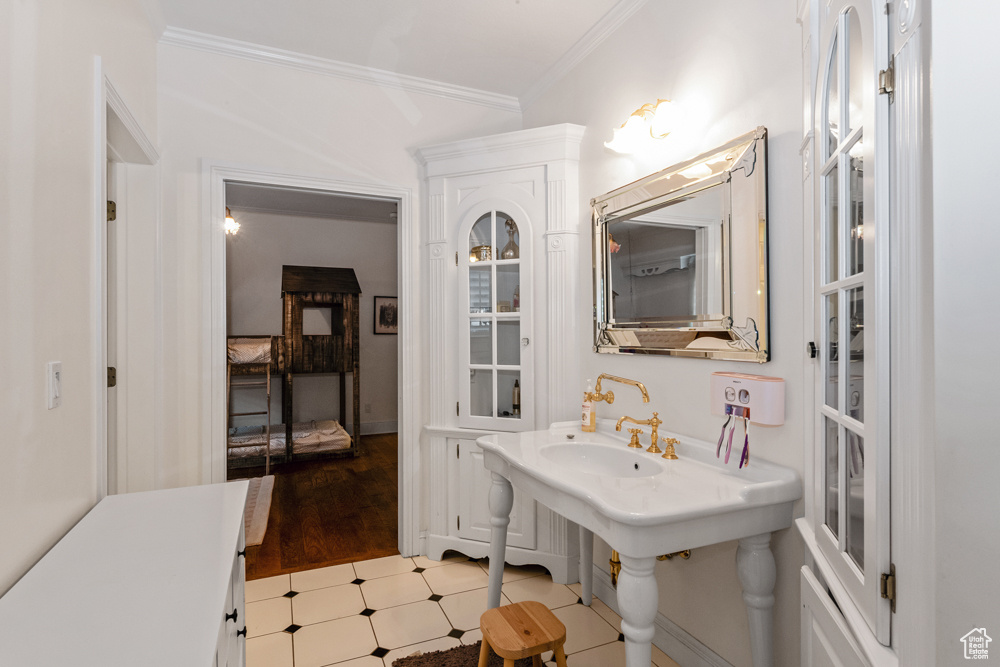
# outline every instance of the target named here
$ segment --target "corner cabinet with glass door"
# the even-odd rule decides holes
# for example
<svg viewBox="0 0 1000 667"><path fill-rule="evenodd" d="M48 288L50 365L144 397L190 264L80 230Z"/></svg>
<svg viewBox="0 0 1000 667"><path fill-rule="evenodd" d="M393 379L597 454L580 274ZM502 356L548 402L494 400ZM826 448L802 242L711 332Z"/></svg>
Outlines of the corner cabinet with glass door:
<svg viewBox="0 0 1000 667"><path fill-rule="evenodd" d="M569 278L579 265L580 225L578 179L579 143L585 128L564 124L426 147L417 152L426 174L428 211L423 232L427 242L427 412L430 418L423 430L421 480L428 502L423 554L437 560L450 551L476 558L488 555L491 529L488 496L493 481L475 439L483 435L545 428L552 422L578 419L580 379L575 365L558 351L588 345L564 314L580 300L579 282ZM513 565L538 564L547 568L557 582L576 582L578 551L577 528L515 488L505 560Z"/></svg>
<svg viewBox="0 0 1000 667"><path fill-rule="evenodd" d="M888 99L878 91L879 68L888 67L887 18L869 2L838 0L813 8L820 13L809 38L816 46L816 65L806 62L807 73L815 76L806 108L813 127L804 145L812 160L806 164L806 201L813 201L813 251L814 365L813 429L807 463L806 516L797 522L810 553L812 566L802 569L802 664L878 664L878 656L889 656L892 601L883 595L884 585L892 581L889 536L889 433L888 138Z"/></svg>
<svg viewBox="0 0 1000 667"><path fill-rule="evenodd" d="M467 232L463 225L463 236L467 237L467 252L459 253L460 279L459 302L466 307L459 319L460 331L459 355L463 368L459 375L459 426L494 431L512 431L529 430L534 427L531 331L531 238L521 238L517 220L507 212L492 209L476 215Z"/></svg>

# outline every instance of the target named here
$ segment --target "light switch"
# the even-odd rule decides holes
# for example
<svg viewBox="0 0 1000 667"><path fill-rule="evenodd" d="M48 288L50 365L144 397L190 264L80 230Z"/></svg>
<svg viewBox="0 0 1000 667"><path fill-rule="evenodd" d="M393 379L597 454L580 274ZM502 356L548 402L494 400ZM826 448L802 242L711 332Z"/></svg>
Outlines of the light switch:
<svg viewBox="0 0 1000 667"><path fill-rule="evenodd" d="M48 409L53 409L61 406L61 383L62 377L61 362L57 361L47 363L47 405Z"/></svg>

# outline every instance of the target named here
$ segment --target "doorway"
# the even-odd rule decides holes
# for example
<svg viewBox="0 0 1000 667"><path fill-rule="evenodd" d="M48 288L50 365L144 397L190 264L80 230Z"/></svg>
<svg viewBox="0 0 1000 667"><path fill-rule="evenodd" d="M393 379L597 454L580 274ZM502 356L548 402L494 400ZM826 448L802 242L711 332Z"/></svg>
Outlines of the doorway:
<svg viewBox="0 0 1000 667"><path fill-rule="evenodd" d="M396 399L395 414L383 418L375 401L365 399L367 385L374 390L363 368L361 389L362 403L362 446L371 441L371 450L356 458L312 462L279 463L275 471L297 472L298 467L311 470L314 479L304 487L319 488L315 478L322 478L327 487L338 485L337 475L361 478L373 470L346 472L353 466L377 468L383 479L395 477L395 485L385 484L368 504L390 505L385 499L388 493L396 500L395 547L403 556L416 553L417 541L414 471L417 463L417 433L413 393L402 390L413 383L415 356L415 326L405 315L417 292L417 286L403 276L411 276L418 257L412 238L409 190L386 186L341 182L206 163L203 173L206 180L206 234L210 243L210 281L206 286L211 306L211 330L205 341L206 356L211 359L211 372L205 391L211 398L211 408L205 416L204 482L224 482L227 476L226 337L229 331L227 300L227 241L223 226L229 184L245 186L245 194L261 194L262 188L280 192L283 197L298 193L341 198L357 204L371 201L392 204L395 209L395 290L377 294L362 286L361 298L366 302L363 317L369 317L376 296L397 296L400 316L397 336L382 336L394 348L398 362L395 384L388 390ZM308 508L342 503L329 493L320 492L321 500L304 501L303 518L295 529L307 544L315 544L313 537L337 532ZM320 549L306 548L309 558L287 558L280 570L302 569L330 564ZM255 227L264 213L252 202L240 202L233 210L242 223ZM395 421L396 441L386 434L388 423ZM374 324L374 313L360 325L371 332ZM363 512L362 520L371 527L375 515ZM280 286L271 299L281 308ZM314 223L319 219L299 212L299 216ZM250 577L267 575L251 571L248 558L248 573ZM347 534L342 522L337 521L340 534ZM277 320L275 333L281 335L281 320ZM348 544L360 545L358 541L347 538ZM280 415L280 397L275 397ZM395 458L396 466L385 463ZM318 326L328 325L320 318ZM312 264L324 263L310 258ZM325 378L315 378L321 385Z"/></svg>

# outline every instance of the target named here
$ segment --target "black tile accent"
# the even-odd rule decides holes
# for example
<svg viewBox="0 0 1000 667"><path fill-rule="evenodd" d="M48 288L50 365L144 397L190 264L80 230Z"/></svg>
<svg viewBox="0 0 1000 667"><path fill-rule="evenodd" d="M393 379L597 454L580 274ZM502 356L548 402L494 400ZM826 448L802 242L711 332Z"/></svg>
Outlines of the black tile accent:
<svg viewBox="0 0 1000 667"><path fill-rule="evenodd" d="M432 594L428 599L428 600L436 602L442 599L444 597L443 596L436 594Z"/></svg>
<svg viewBox="0 0 1000 667"><path fill-rule="evenodd" d="M582 599L581 597L578 597L577 602L577 604L583 604Z"/></svg>
<svg viewBox="0 0 1000 667"><path fill-rule="evenodd" d="M290 598L292 598L299 594L295 591L289 591L283 595L283 597Z"/></svg>
<svg viewBox="0 0 1000 667"><path fill-rule="evenodd" d="M389 653L389 650L381 647L378 647L369 655L379 658L383 657Z"/></svg>
<svg viewBox="0 0 1000 667"><path fill-rule="evenodd" d="M366 616L370 616L374 614L375 610L368 608L367 608L360 612L360 615Z"/></svg>
<svg viewBox="0 0 1000 667"><path fill-rule="evenodd" d="M412 571L415 573L421 573L426 570L424 569L426 568L417 567Z"/></svg>
<svg viewBox="0 0 1000 667"><path fill-rule="evenodd" d="M291 633L289 634L294 634L295 632L301 628L301 626L294 624L292 624L284 629L284 632Z"/></svg>
<svg viewBox="0 0 1000 667"><path fill-rule="evenodd" d="M456 629L453 629L453 630L449 632L447 636L459 639L462 637L465 632L465 631L460 630Z"/></svg>
<svg viewBox="0 0 1000 667"><path fill-rule="evenodd" d="M625 639L623 634L621 633L619 633L618 637L618 641L620 642L624 642Z"/></svg>
<svg viewBox="0 0 1000 667"><path fill-rule="evenodd" d="M350 582L351 583L356 585L360 585L364 583L365 581L364 579L356 578L356 579Z"/></svg>

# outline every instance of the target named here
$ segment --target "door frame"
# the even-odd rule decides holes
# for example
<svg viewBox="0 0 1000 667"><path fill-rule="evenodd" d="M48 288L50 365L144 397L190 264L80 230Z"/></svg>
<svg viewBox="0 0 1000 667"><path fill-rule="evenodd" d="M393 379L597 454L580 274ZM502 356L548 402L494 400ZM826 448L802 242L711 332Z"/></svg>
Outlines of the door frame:
<svg viewBox="0 0 1000 667"><path fill-rule="evenodd" d="M96 447L94 477L96 481L97 501L109 494L108 479L109 447L118 447L109 441L108 416L107 357L108 335L108 287L107 224L108 162L155 165L160 157L155 145L132 113L105 70L100 56L94 56L94 86L93 145L94 165L92 228L94 233L93 262L94 269L91 280L93 341L94 341L92 376L97 386L94 399L94 440ZM128 313L120 305L120 293L117 307L119 331ZM127 481L122 478L119 465L118 488L127 488ZM119 403L124 399L123 392L119 392Z"/></svg>
<svg viewBox="0 0 1000 667"><path fill-rule="evenodd" d="M203 238L206 249L203 271L203 320L209 323L203 339L203 392L209 399L210 408L202 413L202 484L226 482L226 256L224 222L225 214L225 183L231 181L269 186L318 190L349 196L395 200L397 204L397 290L401 315L398 339L398 388L397 392L399 517L398 522L398 541L400 553L405 556L418 553L419 523L419 424L417 420L418 380L416 370L418 355L418 328L415 316L419 285L415 272L419 264L419 248L416 243L412 210L412 191L408 188L389 185L344 181L318 176L303 175L280 170L252 167L205 159L202 164L203 199L202 204Z"/></svg>

